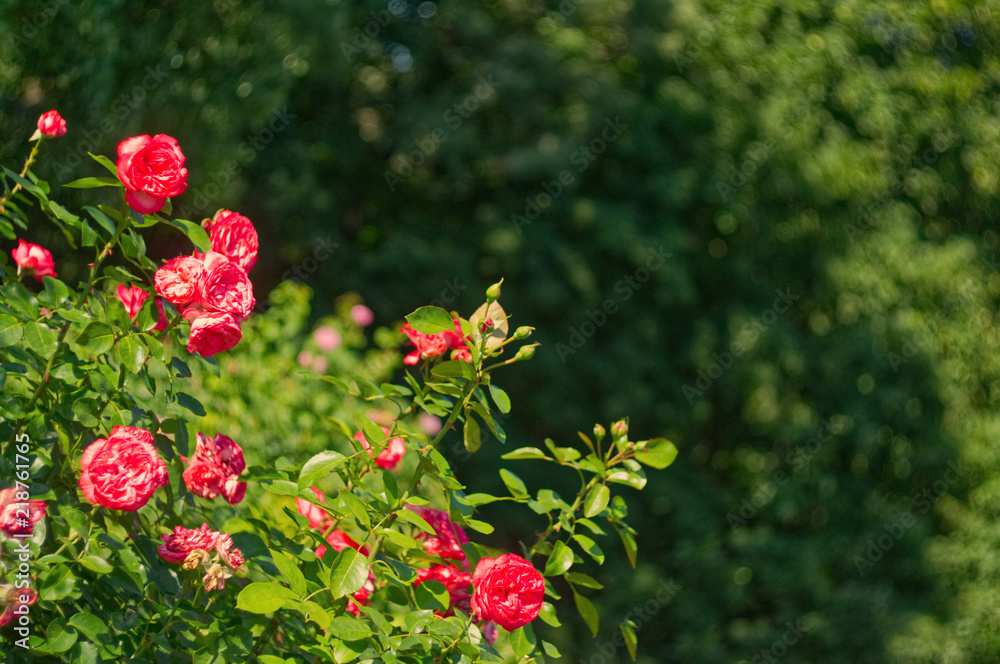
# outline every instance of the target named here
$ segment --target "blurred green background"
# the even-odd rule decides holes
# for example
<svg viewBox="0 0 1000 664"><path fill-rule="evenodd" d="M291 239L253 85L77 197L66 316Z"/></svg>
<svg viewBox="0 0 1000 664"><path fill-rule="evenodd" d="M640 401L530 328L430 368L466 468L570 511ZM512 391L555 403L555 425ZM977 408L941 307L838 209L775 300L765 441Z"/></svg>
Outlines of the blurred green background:
<svg viewBox="0 0 1000 664"><path fill-rule="evenodd" d="M174 215L198 220L225 206L251 217L261 233L261 257L252 275L260 302L283 279L304 283L293 312L279 306L266 315L287 366L343 292L357 292L386 328L427 302L471 314L487 285L504 277L503 306L544 345L534 359L498 378L512 396L511 444L537 445L546 435L570 445L577 431L629 415L634 438L670 436L682 451L677 463L628 499L639 537L640 565L632 570L616 542L605 542L612 562L600 570L602 631L595 640L565 606L563 630L538 627L570 660L597 664L628 659L612 635L626 617L637 621L642 663L975 663L1000 661L1000 460L998 456L1000 355L995 312L1000 291L996 196L1000 181L1000 2L884 2L869 0L488 0L484 2L265 0L128 2L124 0L5 0L0 12L0 164L19 171L39 113L56 107L70 126L35 171L55 183L101 172L85 152L113 155L119 139L162 132L179 138L190 172L188 191L175 201ZM315 407L315 381L288 380L272 420L248 396L287 368L205 388L220 431L255 413L254 436L294 455L323 449L316 418L294 409ZM471 460L455 453L458 476L484 490L500 490L495 441ZM524 514L484 510L501 527L490 543L512 549L532 536ZM155 259L188 251L175 233L156 228L146 237ZM531 487L564 480L526 462L514 462ZM63 253L61 237L39 222L28 239ZM232 355L266 359L260 343ZM59 276L71 279L83 266L66 261Z"/></svg>

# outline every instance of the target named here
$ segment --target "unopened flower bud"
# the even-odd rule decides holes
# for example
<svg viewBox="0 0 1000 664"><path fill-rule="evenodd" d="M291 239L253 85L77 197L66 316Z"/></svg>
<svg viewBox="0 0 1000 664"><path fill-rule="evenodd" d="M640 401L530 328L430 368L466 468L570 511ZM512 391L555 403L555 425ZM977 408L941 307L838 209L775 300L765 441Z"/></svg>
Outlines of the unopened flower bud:
<svg viewBox="0 0 1000 664"><path fill-rule="evenodd" d="M530 345L522 346L518 351L515 356L514 360L518 361L530 359L535 353L536 347L540 344L532 344Z"/></svg>
<svg viewBox="0 0 1000 664"><path fill-rule="evenodd" d="M627 436L628 432L628 424L627 419L622 419L612 424L611 427L612 434L617 438L623 437Z"/></svg>
<svg viewBox="0 0 1000 664"><path fill-rule="evenodd" d="M480 326L480 332L483 334L487 334L493 330L494 326L494 322L491 318L487 318L483 320Z"/></svg>
<svg viewBox="0 0 1000 664"><path fill-rule="evenodd" d="M501 286L503 279L499 280L501 281L492 285L487 289L486 294L487 302L491 303L499 299L501 292Z"/></svg>
<svg viewBox="0 0 1000 664"><path fill-rule="evenodd" d="M526 326L519 326L515 331L511 338L514 340L520 340L528 338L534 330L534 327Z"/></svg>
<svg viewBox="0 0 1000 664"><path fill-rule="evenodd" d="M596 424L594 427L593 431L595 438L598 443L602 441L606 434L606 431L602 425Z"/></svg>

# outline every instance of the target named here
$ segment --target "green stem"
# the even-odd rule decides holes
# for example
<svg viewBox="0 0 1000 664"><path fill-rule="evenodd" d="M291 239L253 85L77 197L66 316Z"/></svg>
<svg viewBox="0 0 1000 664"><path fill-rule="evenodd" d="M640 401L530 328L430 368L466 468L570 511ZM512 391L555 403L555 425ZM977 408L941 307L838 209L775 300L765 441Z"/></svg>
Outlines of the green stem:
<svg viewBox="0 0 1000 664"><path fill-rule="evenodd" d="M33 164L37 157L38 151L44 137L36 141L19 175L22 179L25 177L31 165ZM23 188L20 183L16 183L10 194L0 197L0 212L4 211L3 203L5 202L15 195Z"/></svg>

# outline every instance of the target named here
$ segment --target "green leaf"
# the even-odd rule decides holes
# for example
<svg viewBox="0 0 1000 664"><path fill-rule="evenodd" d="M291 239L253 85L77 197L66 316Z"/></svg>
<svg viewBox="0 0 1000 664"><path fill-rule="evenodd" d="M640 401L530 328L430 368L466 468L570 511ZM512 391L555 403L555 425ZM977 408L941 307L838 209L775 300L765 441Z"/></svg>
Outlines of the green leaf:
<svg viewBox="0 0 1000 664"><path fill-rule="evenodd" d="M24 339L30 348L34 350L44 357L48 357L55 351L56 345L56 338L51 329L41 323L35 322L28 322L24 328Z"/></svg>
<svg viewBox="0 0 1000 664"><path fill-rule="evenodd" d="M340 492L339 496L346 506L357 519L359 526L367 530L371 527L371 524L366 505L352 492L345 489Z"/></svg>
<svg viewBox="0 0 1000 664"><path fill-rule="evenodd" d="M368 566L367 557L351 547L346 547L338 553L331 566L330 577L330 584L332 595L336 598L352 594L360 589L368 578Z"/></svg>
<svg viewBox="0 0 1000 664"><path fill-rule="evenodd" d="M39 595L41 599L48 601L57 601L64 598L72 592L75 586L76 582L71 565L58 565L51 568L46 572L42 576L39 588Z"/></svg>
<svg viewBox="0 0 1000 664"><path fill-rule="evenodd" d="M179 229L188 237L199 251L203 252L207 252L211 250L211 242L208 234L200 225L185 219L165 219L166 223Z"/></svg>
<svg viewBox="0 0 1000 664"><path fill-rule="evenodd" d="M109 186L123 186L117 179L104 177L85 177L63 184L62 187L86 189Z"/></svg>
<svg viewBox="0 0 1000 664"><path fill-rule="evenodd" d="M332 619L329 613L320 605L310 600L306 600L301 602L303 606L307 609L309 618L318 624L324 630L328 629Z"/></svg>
<svg viewBox="0 0 1000 664"><path fill-rule="evenodd" d="M542 641L542 647L546 655L553 658L561 658L561 654L555 645L546 641Z"/></svg>
<svg viewBox="0 0 1000 664"><path fill-rule="evenodd" d="M546 564L543 576L558 576L564 574L573 565L574 559L574 555L572 551L562 540L556 542Z"/></svg>
<svg viewBox="0 0 1000 664"><path fill-rule="evenodd" d="M593 636L597 636L599 624L599 616L595 606L589 599L575 592L574 589L574 602L578 611L590 630Z"/></svg>
<svg viewBox="0 0 1000 664"><path fill-rule="evenodd" d="M646 446L644 450L635 452L635 458L642 463L657 469L663 469L671 465L678 455L678 451L675 445L671 441L661 438L656 438L646 442Z"/></svg>
<svg viewBox="0 0 1000 664"><path fill-rule="evenodd" d="M635 661L637 657L637 637L631 624L627 621L620 624L620 630L624 638L624 641L629 653L631 660Z"/></svg>
<svg viewBox="0 0 1000 664"><path fill-rule="evenodd" d="M76 344L87 350L92 354L97 355L102 354L111 349L114 344L114 336L112 328L107 324L99 321L95 321L88 324L79 335L76 340Z"/></svg>
<svg viewBox="0 0 1000 664"><path fill-rule="evenodd" d="M69 297L70 293L69 289L66 284L59 280L47 275L43 277L44 287L50 298L52 304L57 305Z"/></svg>
<svg viewBox="0 0 1000 664"><path fill-rule="evenodd" d="M539 615L540 618L547 624L554 627L560 627L561 623L558 619L554 605L548 602L543 602Z"/></svg>
<svg viewBox="0 0 1000 664"><path fill-rule="evenodd" d="M482 434L478 423L470 411L467 410L465 424L463 432L463 440L465 448L470 454L474 454L480 449L482 442Z"/></svg>
<svg viewBox="0 0 1000 664"><path fill-rule="evenodd" d="M408 523L425 532L436 537L436 532L425 519L413 511L406 509L400 509L395 512L397 520Z"/></svg>
<svg viewBox="0 0 1000 664"><path fill-rule="evenodd" d="M285 605L285 601L297 597L293 591L277 582L253 582L244 588L238 596L236 608L253 613L262 614L271 613L280 609Z"/></svg>
<svg viewBox="0 0 1000 664"><path fill-rule="evenodd" d="M394 530L385 528L376 528L374 532L382 535L387 539L397 545L407 549L413 549L420 548L420 544L414 539Z"/></svg>
<svg viewBox="0 0 1000 664"><path fill-rule="evenodd" d="M112 565L108 563L105 559L95 555L87 555L80 558L78 562L84 567L99 574L109 574L113 569Z"/></svg>
<svg viewBox="0 0 1000 664"><path fill-rule="evenodd" d="M491 534L494 530L493 526L485 522L469 518L465 518L464 523L474 530L484 534Z"/></svg>
<svg viewBox="0 0 1000 664"><path fill-rule="evenodd" d="M114 175L115 179L119 178L116 165L103 155L96 155L88 152L88 155L98 163L105 167L108 171Z"/></svg>
<svg viewBox="0 0 1000 664"><path fill-rule="evenodd" d="M535 447L522 447L501 456L502 459L509 460L537 459L552 460L543 451Z"/></svg>
<svg viewBox="0 0 1000 664"><path fill-rule="evenodd" d="M133 373L138 372L139 368L143 366L145 361L147 348L144 344L140 342L136 335L127 335L118 340L117 348L119 356L123 365Z"/></svg>
<svg viewBox="0 0 1000 664"><path fill-rule="evenodd" d="M591 490L586 497L584 505L584 513L587 518L593 517L601 513L606 507L610 498L610 490L605 484L597 484Z"/></svg>
<svg viewBox="0 0 1000 664"><path fill-rule="evenodd" d="M75 627L89 639L94 642L99 642L99 637L103 636L108 634L108 627L101 619L96 616L89 613L78 613L69 618L69 623Z"/></svg>
<svg viewBox="0 0 1000 664"><path fill-rule="evenodd" d="M523 481L513 473L505 469L500 469L499 473L502 480L514 497L521 499L530 497Z"/></svg>
<svg viewBox="0 0 1000 664"><path fill-rule="evenodd" d="M285 552L269 549L271 554L272 560L282 575L289 583L290 588L300 597L305 595L307 587L305 578L297 565L296 559Z"/></svg>
<svg viewBox="0 0 1000 664"><path fill-rule="evenodd" d="M414 590L417 608L428 610L447 610L450 604L449 594L444 584L440 582L432 580L428 580L418 584Z"/></svg>
<svg viewBox="0 0 1000 664"><path fill-rule="evenodd" d="M511 408L511 403L509 398L505 391L491 383L489 385L489 392L499 411L504 414L510 413Z"/></svg>
<svg viewBox="0 0 1000 664"><path fill-rule="evenodd" d="M460 499L466 504L474 507L480 505L491 503L501 499L502 498L484 493L476 493L472 494L468 494Z"/></svg>
<svg viewBox="0 0 1000 664"><path fill-rule="evenodd" d="M412 313L406 316L406 321L417 331L426 334L435 334L444 331L455 331L454 319L447 311L441 308L432 306L425 306L419 308Z"/></svg>
<svg viewBox="0 0 1000 664"><path fill-rule="evenodd" d="M206 411L202 403L194 397L184 392L176 392L175 397L177 404L198 416L203 417L206 415Z"/></svg>
<svg viewBox="0 0 1000 664"><path fill-rule="evenodd" d="M106 214L102 211L92 206L84 206L84 210L106 231L109 237L113 236L117 229L115 222Z"/></svg>
<svg viewBox="0 0 1000 664"><path fill-rule="evenodd" d="M90 247L94 246L96 238L96 233L86 220L81 220L80 231L81 229L81 242L84 247Z"/></svg>
<svg viewBox="0 0 1000 664"><path fill-rule="evenodd" d="M16 318L6 314L0 314L0 347L5 347L10 346L20 341L23 335L23 324Z"/></svg>
<svg viewBox="0 0 1000 664"><path fill-rule="evenodd" d="M281 495L299 497L300 491L296 483L290 481L278 479L271 482L261 482L261 486L266 490L277 495Z"/></svg>
<svg viewBox="0 0 1000 664"><path fill-rule="evenodd" d="M374 633L369 626L357 618L350 616L341 616L336 618L331 622L332 628L332 633L338 638L345 641L358 641L366 639Z"/></svg>
<svg viewBox="0 0 1000 664"><path fill-rule="evenodd" d="M628 558L631 566L635 569L637 560L637 547L635 539L632 533L626 528L620 527L616 524L612 524L622 540Z"/></svg>
<svg viewBox="0 0 1000 664"><path fill-rule="evenodd" d="M355 382L358 387L361 397L366 400L372 400L384 398L384 395L380 389L372 383L360 375L355 375Z"/></svg>
<svg viewBox="0 0 1000 664"><path fill-rule="evenodd" d="M511 632L509 636L509 643L517 659L520 660L530 655L534 648L536 643L536 639L529 623Z"/></svg>
<svg viewBox="0 0 1000 664"><path fill-rule="evenodd" d="M470 362L455 360L448 360L439 363L432 368L431 374L435 376L447 378L464 378L470 380L475 380L475 370Z"/></svg>
<svg viewBox="0 0 1000 664"><path fill-rule="evenodd" d="M598 564L604 564L605 556L601 548L590 537L580 534L575 534L571 538L578 543L584 552L591 556Z"/></svg>
<svg viewBox="0 0 1000 664"><path fill-rule="evenodd" d="M78 638L76 631L67 629L65 623L62 618L57 618L49 623L45 633L47 646L50 651L54 653L58 653L66 651L74 645Z"/></svg>
<svg viewBox="0 0 1000 664"><path fill-rule="evenodd" d="M298 480L298 487L300 490L312 486L319 479L326 476L334 468L347 460L343 455L331 450L326 450L315 455L307 461L303 467Z"/></svg>
<svg viewBox="0 0 1000 664"><path fill-rule="evenodd" d="M594 589L602 589L604 586L596 580L585 574L577 572L570 572L565 575L566 580L575 585L581 586Z"/></svg>

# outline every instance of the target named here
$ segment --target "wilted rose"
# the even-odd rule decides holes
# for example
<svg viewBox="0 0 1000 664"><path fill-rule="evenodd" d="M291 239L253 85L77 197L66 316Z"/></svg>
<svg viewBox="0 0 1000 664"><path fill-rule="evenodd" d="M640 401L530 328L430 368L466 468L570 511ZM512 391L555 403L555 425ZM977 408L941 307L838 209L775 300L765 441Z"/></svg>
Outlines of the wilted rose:
<svg viewBox="0 0 1000 664"><path fill-rule="evenodd" d="M161 535L164 543L158 547L159 555L166 561L172 563L182 563L187 559L191 552L199 549L208 552L215 548L222 533L211 530L206 522L197 529L188 529L181 526L175 526L173 533Z"/></svg>

